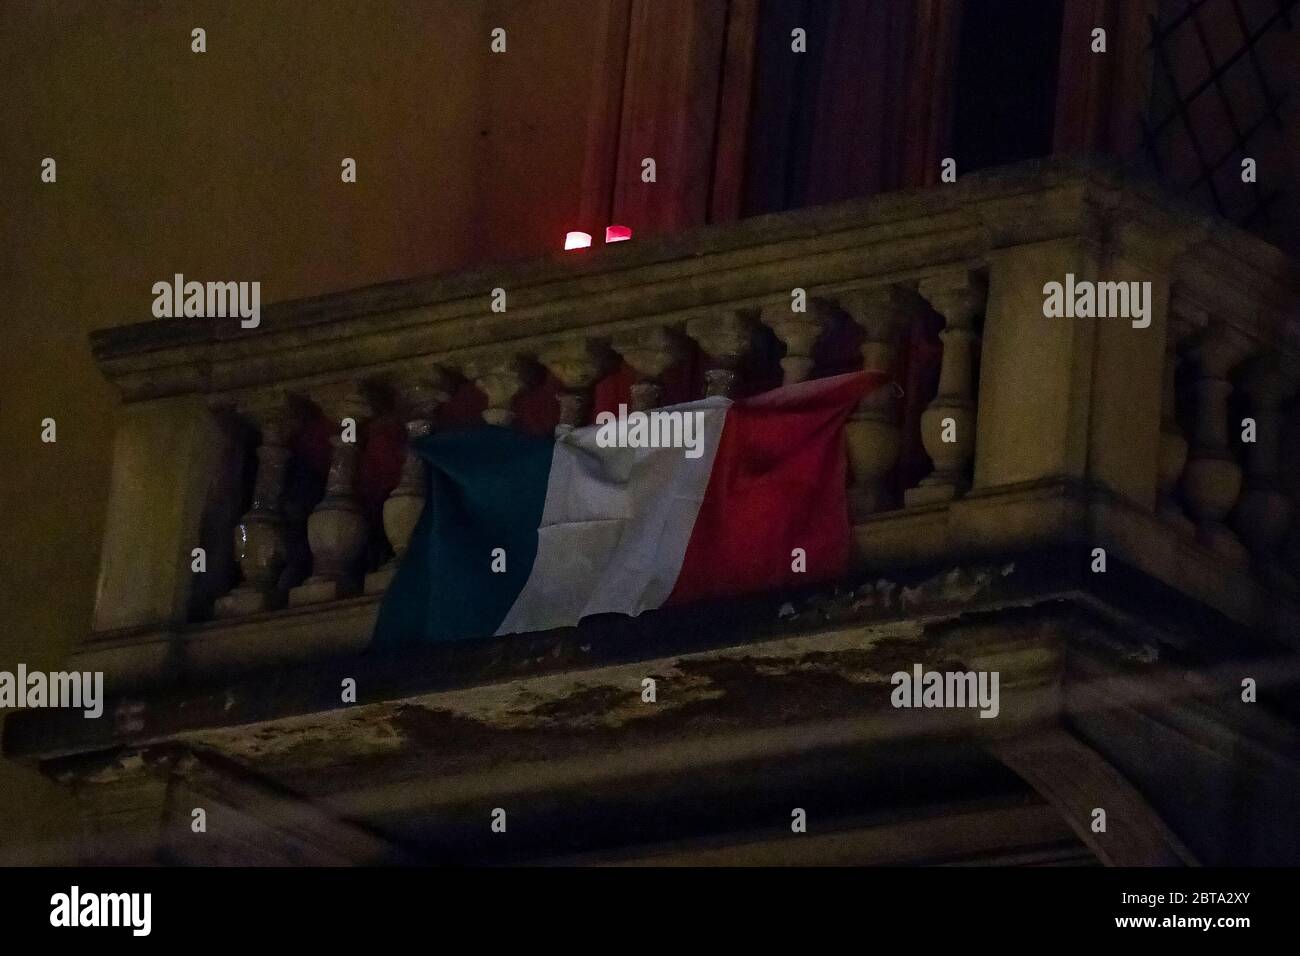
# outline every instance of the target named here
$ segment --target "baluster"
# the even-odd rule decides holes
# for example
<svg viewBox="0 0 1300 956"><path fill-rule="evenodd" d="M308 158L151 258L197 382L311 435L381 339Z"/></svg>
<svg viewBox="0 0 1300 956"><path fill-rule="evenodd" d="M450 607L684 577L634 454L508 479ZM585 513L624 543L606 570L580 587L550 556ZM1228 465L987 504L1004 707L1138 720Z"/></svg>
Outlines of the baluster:
<svg viewBox="0 0 1300 956"><path fill-rule="evenodd" d="M734 396L738 383L738 367L742 359L750 350L752 325L733 311L707 315L690 320L686 327L688 335L696 341L710 360L711 366L705 373L706 385L706 396Z"/></svg>
<svg viewBox="0 0 1300 956"><path fill-rule="evenodd" d="M969 485L965 473L974 453L976 407L973 399L972 349L975 338L972 322L984 306L985 290L983 279L974 273L959 271L933 276L921 281L918 292L946 321L940 336L943 346L938 392L921 417L922 444L934 464L934 471L917 486L904 492L905 505L912 506L951 500L964 492Z"/></svg>
<svg viewBox="0 0 1300 956"><path fill-rule="evenodd" d="M487 398L487 406L482 414L483 420L489 424L508 426L514 421L513 401L524 387L524 364L517 356L497 356L491 358L477 359L467 363L463 372Z"/></svg>
<svg viewBox="0 0 1300 956"><path fill-rule="evenodd" d="M1245 444L1246 462L1244 488L1234 515L1234 527L1262 565L1266 565L1273 560L1291 525L1295 506L1281 488L1278 478L1281 407L1294 392L1296 384L1275 363L1258 363L1241 379L1241 386L1249 398L1250 415L1255 421L1255 442Z"/></svg>
<svg viewBox="0 0 1300 956"><path fill-rule="evenodd" d="M399 481L385 501L382 512L383 528L394 555L377 570L365 576L365 593L378 593L388 587L409 544L412 534L425 506L428 480L427 466L415 451L413 445L419 439L431 433L437 409L450 397L450 376L438 369L404 375L393 382L398 408L403 415L407 444Z"/></svg>
<svg viewBox="0 0 1300 956"><path fill-rule="evenodd" d="M783 371L783 384L788 385L804 381L809 377L814 367L813 350L817 340L832 317L832 312L824 302L815 299L808 302L808 310L804 312L792 312L788 299L784 303L765 306L761 311L759 321L771 329L787 349L780 363Z"/></svg>
<svg viewBox="0 0 1300 956"><path fill-rule="evenodd" d="M257 466L251 507L234 528L234 554L243 578L242 583L214 603L214 616L224 618L261 612L281 607L285 597L277 585L287 557L287 544L281 500L284 490L285 472L291 453L290 448L294 419L284 395L255 396L239 403L238 412L260 431L261 441L256 451Z"/></svg>
<svg viewBox="0 0 1300 956"><path fill-rule="evenodd" d="M289 605L294 606L334 600L354 595L361 589L358 564L367 543L368 525L356 495L356 482L358 473L360 423L369 405L354 385L342 385L322 390L316 397L323 413L331 422L330 442L332 454L324 495L307 520L307 536L312 558L312 575L289 593ZM356 423L357 441L343 441L343 419L351 419Z"/></svg>
<svg viewBox="0 0 1300 956"><path fill-rule="evenodd" d="M592 388L608 367L608 352L600 344L584 339L569 339L543 349L538 353L538 361L559 381L561 389L558 399L560 407L559 421L555 430L557 437L587 423L590 409Z"/></svg>
<svg viewBox="0 0 1300 956"><path fill-rule="evenodd" d="M615 336L611 344L637 376L637 380L631 387L631 410L643 411L659 407L662 402L662 389L661 376L681 359L683 352L682 344L678 335L663 327L653 327L629 331Z"/></svg>
<svg viewBox="0 0 1300 956"><path fill-rule="evenodd" d="M922 313L916 294L898 287L887 288L854 292L841 296L840 305L864 331L865 337L860 348L864 371L877 372L885 376L887 383L864 397L846 424L845 434L851 474L849 501L852 518L859 520L887 506L885 480L897 462L901 447L901 431L898 423L895 381L898 339L902 331Z"/></svg>
<svg viewBox="0 0 1300 956"><path fill-rule="evenodd" d="M1235 504L1241 491L1242 470L1229 449L1227 429L1228 402L1232 389L1228 374L1247 354L1248 342L1239 334L1221 325L1211 328L1195 350L1197 364L1195 433L1189 458L1182 480L1184 499L1197 525L1197 539L1225 557L1244 564L1249 554L1237 538L1223 523Z"/></svg>

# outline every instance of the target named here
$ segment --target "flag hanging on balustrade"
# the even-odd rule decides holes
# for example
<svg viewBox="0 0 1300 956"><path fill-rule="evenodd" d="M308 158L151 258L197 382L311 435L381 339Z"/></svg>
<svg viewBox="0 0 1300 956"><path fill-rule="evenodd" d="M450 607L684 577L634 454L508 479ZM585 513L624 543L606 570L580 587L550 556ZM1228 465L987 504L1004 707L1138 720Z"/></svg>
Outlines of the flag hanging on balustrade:
<svg viewBox="0 0 1300 956"><path fill-rule="evenodd" d="M380 647L405 646L572 626L588 615L614 612L631 615L666 606L833 579L847 571L850 552L844 426L849 414L882 377L862 372L807 381L740 400L713 397L646 412L602 413L593 424L553 438L541 438L503 427L485 425L438 432L416 440L414 450L429 466L428 498L421 518L381 607L373 642Z"/></svg>

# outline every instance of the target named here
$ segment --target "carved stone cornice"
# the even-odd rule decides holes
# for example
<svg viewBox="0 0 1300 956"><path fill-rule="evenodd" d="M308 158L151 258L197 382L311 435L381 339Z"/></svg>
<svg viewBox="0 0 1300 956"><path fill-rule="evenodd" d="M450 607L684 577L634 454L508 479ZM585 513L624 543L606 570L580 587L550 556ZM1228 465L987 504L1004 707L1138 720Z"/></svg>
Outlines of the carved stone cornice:
<svg viewBox="0 0 1300 956"><path fill-rule="evenodd" d="M831 298L864 285L914 281L940 268L978 269L988 256L1024 244L1091 235L1101 215L1121 251L1144 248L1166 258L1178 250L1173 272L1197 296L1212 295L1214 311L1252 333L1273 332L1299 284L1295 262L1268 244L1225 223L1213 222L1094 163L1042 162L970 174L953 186L881 195L870 199L751 219L640 241L613 256L559 257L432 278L402 281L265 307L259 328L247 331L223 320L171 319L125 325L91 333L91 346L100 369L128 401L197 392L214 395L276 384L298 392L358 372L375 377L418 363L456 367L506 350L529 355L572 338L603 338L654 326L677 325L702 314L755 311L800 285L812 296ZM509 312L493 313L485 305L496 286L511 289Z"/></svg>

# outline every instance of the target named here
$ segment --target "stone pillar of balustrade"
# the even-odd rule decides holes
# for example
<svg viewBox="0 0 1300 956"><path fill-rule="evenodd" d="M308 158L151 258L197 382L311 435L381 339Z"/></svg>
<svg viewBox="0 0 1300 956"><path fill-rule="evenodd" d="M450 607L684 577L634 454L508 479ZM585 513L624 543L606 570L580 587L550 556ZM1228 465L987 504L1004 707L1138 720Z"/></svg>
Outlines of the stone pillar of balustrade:
<svg viewBox="0 0 1300 956"><path fill-rule="evenodd" d="M1229 375L1247 355L1249 343L1241 334L1222 324L1212 326L1195 348L1196 384L1195 432L1182 480L1183 497L1196 524L1197 539L1227 559L1240 563L1248 560L1248 552L1224 523L1237 501L1241 491L1242 471L1228 444L1228 404L1233 387Z"/></svg>
<svg viewBox="0 0 1300 956"><path fill-rule="evenodd" d="M705 372L706 396L733 396L739 383L739 364L751 347L752 324L737 313L720 311L689 320L686 327L687 334L697 342L708 358L710 366Z"/></svg>
<svg viewBox="0 0 1300 956"><path fill-rule="evenodd" d="M922 315L922 307L915 292L895 285L876 289L852 292L840 297L840 305L865 333L860 349L864 371L881 373L888 383L864 397L846 424L845 435L850 467L849 503L851 516L857 521L888 506L886 478L897 463L901 447L901 436L897 405L898 391L896 382L899 338L903 331Z"/></svg>
<svg viewBox="0 0 1300 956"><path fill-rule="evenodd" d="M361 588L360 561L368 539L368 524L356 494L356 483L359 469L361 424L369 406L359 388L349 383L323 389L313 395L331 426L330 441L332 454L324 495L307 520L307 535L312 557L312 575L288 594L290 607L335 600L355 595ZM344 441L345 422L350 419L355 425L355 441Z"/></svg>
<svg viewBox="0 0 1300 956"><path fill-rule="evenodd" d="M609 352L599 343L581 338L570 338L542 349L537 356L539 363L551 373L562 386L558 398L560 408L559 421L555 430L556 435L562 435L586 423L590 413L592 388L609 367Z"/></svg>
<svg viewBox="0 0 1300 956"><path fill-rule="evenodd" d="M1282 489L1279 479L1279 455L1282 406L1295 392L1297 384L1294 370L1286 370L1274 361L1262 361L1254 364L1241 379L1241 386L1248 399L1248 416L1254 419L1254 441L1245 443L1246 461L1243 490L1233 515L1234 527L1251 551L1266 578L1275 570L1272 566L1293 522L1295 511L1294 501Z"/></svg>
<svg viewBox="0 0 1300 956"><path fill-rule="evenodd" d="M407 437L407 444L399 480L384 502L382 513L383 528L394 555L379 568L365 576L364 589L367 594L382 592L388 587L407 548L426 503L428 484L428 468L412 447L415 442L431 433L437 409L449 399L451 388L450 376L435 368L402 375L392 382L397 410L402 416Z"/></svg>
<svg viewBox="0 0 1300 956"><path fill-rule="evenodd" d="M832 309L824 301L813 299L808 301L806 312L793 312L788 298L780 303L766 306L760 311L759 323L767 326L785 346L785 354L780 363L783 371L783 384L788 385L808 380L814 366L813 352L816 342L833 317Z"/></svg>
<svg viewBox="0 0 1300 956"><path fill-rule="evenodd" d="M921 416L922 443L934 466L933 472L916 487L905 492L904 499L908 507L949 501L964 493L969 484L965 475L975 451L976 410L972 372L972 351L976 335L972 323L984 306L986 293L983 278L964 269L928 277L919 284L919 293L946 321L940 337L944 345L937 395Z"/></svg>
<svg viewBox="0 0 1300 956"><path fill-rule="evenodd" d="M138 630L182 624L188 619L191 594L193 548L198 546L203 512L216 468L220 468L226 437L216 415L202 396L190 395L123 404L117 414L92 629L98 634L121 630Z"/></svg>
<svg viewBox="0 0 1300 956"><path fill-rule="evenodd" d="M516 356L508 355L475 359L466 364L463 370L465 377L474 383L487 399L487 405L482 414L485 423L503 426L510 425L514 420L513 402L524 387L524 362Z"/></svg>
<svg viewBox="0 0 1300 956"><path fill-rule="evenodd" d="M284 491L285 473L291 455L290 444L295 424L295 418L284 394L274 393L241 400L236 409L260 434L260 442L256 450L257 467L251 504L234 529L234 553L243 582L214 603L214 616L224 618L263 612L284 606L285 596L278 586L287 555L286 532L281 500Z"/></svg>
<svg viewBox="0 0 1300 956"><path fill-rule="evenodd" d="M634 372L636 380L631 389L631 409L637 411L645 411L662 405L662 375L682 358L683 350L680 337L671 330L662 326L628 331L614 336L612 346Z"/></svg>

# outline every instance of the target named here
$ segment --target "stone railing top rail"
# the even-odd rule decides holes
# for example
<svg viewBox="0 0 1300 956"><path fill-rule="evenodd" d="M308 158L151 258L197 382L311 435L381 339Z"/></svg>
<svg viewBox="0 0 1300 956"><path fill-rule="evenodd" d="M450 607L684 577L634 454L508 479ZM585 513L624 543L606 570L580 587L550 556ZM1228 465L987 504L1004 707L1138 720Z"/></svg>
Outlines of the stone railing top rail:
<svg viewBox="0 0 1300 956"><path fill-rule="evenodd" d="M866 283L910 282L941 269L978 268L996 249L1076 235L1104 252L1117 252L1157 269L1168 269L1180 293L1220 320L1287 353L1300 353L1300 328L1295 305L1300 279L1297 263L1272 245L1126 176L1113 164L1091 160L1031 162L965 176L957 184L881 195L869 199L758 217L613 246L588 254L562 254L426 279L406 280L266 306L257 329L241 329L238 319L178 318L132 324L91 333L92 349L100 368L128 401L188 393L217 394L384 374L433 360L452 364L508 351L525 352L576 332L598 338L638 326L679 322L710 311L755 308L801 286L811 295L832 295ZM508 311L496 314L488 308L493 288L506 289Z"/></svg>

